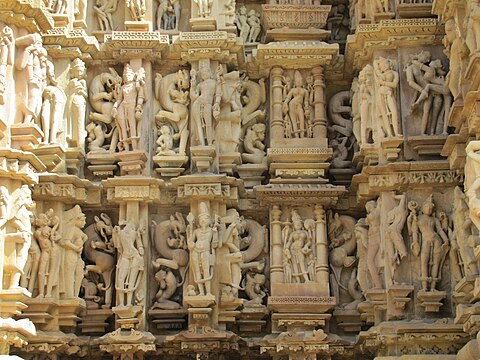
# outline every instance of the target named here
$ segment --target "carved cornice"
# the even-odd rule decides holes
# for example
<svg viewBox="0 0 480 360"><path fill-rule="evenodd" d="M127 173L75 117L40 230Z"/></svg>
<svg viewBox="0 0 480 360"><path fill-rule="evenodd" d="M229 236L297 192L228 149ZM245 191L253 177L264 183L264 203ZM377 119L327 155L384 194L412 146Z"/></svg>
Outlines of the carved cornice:
<svg viewBox="0 0 480 360"><path fill-rule="evenodd" d="M400 46L426 46L441 45L443 37L443 31L439 25L437 20L432 18L419 18L415 19L404 19L382 20L378 23L372 24L359 24L354 35L348 35L345 57L345 69L351 71L355 69L359 70L368 63L372 63L373 51L381 49L394 49Z"/></svg>
<svg viewBox="0 0 480 360"><path fill-rule="evenodd" d="M231 205L235 205L238 201L239 197L239 191L243 191L243 185L242 181L235 178L224 175L193 175L189 176L183 176L172 179L172 184L177 190L177 198L179 201L186 202L202 200L213 200Z"/></svg>
<svg viewBox="0 0 480 360"><path fill-rule="evenodd" d="M0 148L0 177L3 176L21 180L27 184L34 184L38 182L38 172L46 171L46 168L40 160L32 153L23 151L5 148Z"/></svg>
<svg viewBox="0 0 480 360"><path fill-rule="evenodd" d="M143 177L136 177L131 176L127 177L120 177L107 179L102 181L102 186L106 192L107 201L111 202L120 203L128 201L156 202L160 201L161 188L164 188L164 181L159 179Z"/></svg>
<svg viewBox="0 0 480 360"><path fill-rule="evenodd" d="M256 50L254 50L253 55L258 66L268 68L275 66L281 66L286 69L297 69L308 68L327 65L334 63L337 59L339 55L339 44L330 44L319 41L284 41L282 42L274 42L266 44L260 44Z"/></svg>
<svg viewBox="0 0 480 360"><path fill-rule="evenodd" d="M101 45L99 54L94 56L95 59L109 59L114 58L118 60L126 60L134 58L154 59L159 60L161 57L161 52L167 48L169 43L169 36L158 32L148 31L114 31L108 34L105 34L104 43Z"/></svg>
<svg viewBox="0 0 480 360"><path fill-rule="evenodd" d="M85 59L90 59L92 55L98 53L100 47L97 39L93 36L88 36L84 29L79 29L69 30L65 27L63 28L54 28L49 30L43 34L43 43L47 49L49 54L50 55L55 58L72 58L79 57Z"/></svg>
<svg viewBox="0 0 480 360"><path fill-rule="evenodd" d="M42 0L0 0L0 20L5 22L9 25L14 25L25 28L30 32L40 32L47 31L53 28L54 22L50 14L45 7L45 2Z"/></svg>
<svg viewBox="0 0 480 360"><path fill-rule="evenodd" d="M275 205L312 204L328 206L332 206L336 204L339 198L345 194L346 190L344 186L336 186L328 184L269 184L271 185L259 186L254 188L257 199L264 205Z"/></svg>
<svg viewBox="0 0 480 360"><path fill-rule="evenodd" d="M180 58L184 61L193 61L201 59L209 59L216 60L241 66L244 62L243 48L241 38L237 38L234 34L223 31L210 31L206 32L183 32L179 35L173 37L171 48L170 46L168 58Z"/></svg>
<svg viewBox="0 0 480 360"><path fill-rule="evenodd" d="M416 188L438 188L453 187L462 184L464 179L463 170L451 170L449 163L446 159L445 161L415 162L400 162L394 163L384 166L365 166L360 174L354 175L351 188L356 191L358 200L362 202L368 199L377 197L381 192L394 190L405 191L413 186Z"/></svg>
<svg viewBox="0 0 480 360"><path fill-rule="evenodd" d="M93 184L89 181L84 179L81 179L74 175L58 174L50 174L46 173L39 175L39 183L33 189L32 195L34 200L52 201L52 197L54 197L56 201L60 201L69 204L100 204L100 187Z"/></svg>
<svg viewBox="0 0 480 360"><path fill-rule="evenodd" d="M440 320L434 323L404 322L389 322L382 323L364 332L360 332L357 343L364 352L370 352L378 355L385 354L394 354L398 355L407 354L421 354L436 348L439 354L451 353L455 353L466 343L470 340L470 335L463 332L462 325L457 325Z"/></svg>

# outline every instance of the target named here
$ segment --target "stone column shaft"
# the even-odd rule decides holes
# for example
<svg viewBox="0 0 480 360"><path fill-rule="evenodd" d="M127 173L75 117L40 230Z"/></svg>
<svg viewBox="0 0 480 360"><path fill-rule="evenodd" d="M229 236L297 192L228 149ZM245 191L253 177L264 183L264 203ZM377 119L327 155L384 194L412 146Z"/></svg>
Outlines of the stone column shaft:
<svg viewBox="0 0 480 360"><path fill-rule="evenodd" d="M282 262L283 255L282 236L282 223L280 219L282 211L280 210L279 206L275 205L271 211L271 283L284 283L284 274Z"/></svg>
<svg viewBox="0 0 480 360"><path fill-rule="evenodd" d="M270 117L270 132L272 140L283 139L284 137L283 114L283 69L279 67L276 67L271 70L271 109L272 109Z"/></svg>
<svg viewBox="0 0 480 360"><path fill-rule="evenodd" d="M325 86L324 71L323 67L319 66L312 69L312 73L314 77L314 115L313 134L314 138L319 138L323 139L327 138L327 129L326 106Z"/></svg>
<svg viewBox="0 0 480 360"><path fill-rule="evenodd" d="M324 207L320 205L315 207L315 211L314 212L316 220L315 222L316 224L316 267L315 266L316 274L316 282L322 284L326 286L327 295L330 293L329 284L328 250L328 244L325 212Z"/></svg>

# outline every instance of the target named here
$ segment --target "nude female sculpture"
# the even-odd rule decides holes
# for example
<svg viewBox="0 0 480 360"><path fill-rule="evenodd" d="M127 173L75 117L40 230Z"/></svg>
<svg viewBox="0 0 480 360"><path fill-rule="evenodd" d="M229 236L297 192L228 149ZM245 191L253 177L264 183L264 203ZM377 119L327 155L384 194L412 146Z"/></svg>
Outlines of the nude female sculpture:
<svg viewBox="0 0 480 360"><path fill-rule="evenodd" d="M81 257L84 242L87 240L87 235L81 230L85 225L85 216L82 212L80 206L76 205L75 207L65 212L64 217L64 222L63 235L60 244L64 249L64 254L62 270L60 274L63 278L61 282L61 293L64 292L64 298L73 298L79 295L79 293L84 273L84 263Z"/></svg>
<svg viewBox="0 0 480 360"><path fill-rule="evenodd" d="M294 77L294 87L290 89L286 97L283 102L283 110L284 114L288 114L291 122L293 135L298 138L302 138L306 136L306 127L305 118L310 118L310 113L309 94L308 90L304 88L303 78L300 72L296 69Z"/></svg>
<svg viewBox="0 0 480 360"><path fill-rule="evenodd" d="M380 117L382 118L383 126L382 126L385 136L395 137L401 135L397 104L396 95L396 91L399 81L399 77L398 72L394 70L391 60L381 57L374 62L375 74L375 80L378 86L378 93L376 97L377 107L380 113Z"/></svg>
<svg viewBox="0 0 480 360"><path fill-rule="evenodd" d="M24 114L23 124L30 124L38 121L42 103L42 92L45 85L46 73L46 64L45 62L47 53L43 45L41 36L38 34L30 34L17 38L15 42L17 46L26 46L20 57L18 58L16 66L18 70L26 70L27 95L26 98L27 100L23 110Z"/></svg>

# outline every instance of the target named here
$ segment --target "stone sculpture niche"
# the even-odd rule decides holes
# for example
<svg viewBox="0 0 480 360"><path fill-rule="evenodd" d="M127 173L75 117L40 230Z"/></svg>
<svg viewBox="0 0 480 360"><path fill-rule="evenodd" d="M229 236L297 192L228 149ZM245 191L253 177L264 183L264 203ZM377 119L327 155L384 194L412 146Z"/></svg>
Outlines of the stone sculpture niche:
<svg viewBox="0 0 480 360"><path fill-rule="evenodd" d="M163 76L156 73L155 82L155 97L160 103L160 110L155 117L160 127L160 134L157 140L158 147L156 151L157 155L177 155L186 156L186 147L189 133L188 126L189 115L188 110L189 100L190 76L187 70L179 70L178 72ZM174 150L173 142L179 140L178 150ZM172 126L175 130L175 134L172 133Z"/></svg>
<svg viewBox="0 0 480 360"><path fill-rule="evenodd" d="M1 227L5 227L4 247L4 251L2 264L4 268L4 275L3 282L8 289L14 289L19 287L21 276L29 258L29 249L32 243L31 218L34 205L31 196L31 190L26 184L9 194L7 188L3 186L0 187L0 202L1 216L0 221Z"/></svg>
<svg viewBox="0 0 480 360"><path fill-rule="evenodd" d="M87 237L83 247L83 256L87 262L86 269L91 275L96 274L98 277L89 278L91 283L93 279L97 290L100 290L103 295L102 297L98 296L92 299L84 298L97 304L94 307L110 308L112 304L113 282L112 276L115 268L115 247L112 240L113 228L113 224L111 219L106 213L102 213L98 216L94 216L94 223L89 225L85 230Z"/></svg>
<svg viewBox="0 0 480 360"><path fill-rule="evenodd" d="M415 201L411 201L407 204L410 211L407 221L408 228L411 239L411 244L412 252L415 257L420 257L422 290L425 292L432 292L436 291L437 285L440 281L442 268L450 247L450 241L447 235L448 232L449 220L447 216L444 212L443 216L446 221L446 226L442 223L441 212L436 215L435 210L435 205L433 201L433 195L430 195L424 202L419 210L418 205Z"/></svg>
<svg viewBox="0 0 480 360"><path fill-rule="evenodd" d="M63 262L60 269L60 292L62 298L68 299L78 297L83 280L85 264L81 257L85 241L89 238L82 230L86 223L86 219L79 205L77 205L71 209L64 212L63 223L62 237L59 243L63 248Z"/></svg>
<svg viewBox="0 0 480 360"><path fill-rule="evenodd" d="M189 258L188 257L186 236L187 226L184 217L180 212L176 212L175 215L171 215L169 219L158 223L153 222L154 228L154 237L155 247L159 257L152 263L155 270L155 279L158 285L158 289L151 310L159 309L162 310L173 310L181 308L182 304L181 297L182 292L181 288L186 278L186 272Z"/></svg>
<svg viewBox="0 0 480 360"><path fill-rule="evenodd" d="M86 74L86 67L84 62L77 58L73 60L70 70L70 80L67 89L68 98L67 105L67 141L74 146L83 147L85 135L85 131L86 103L88 97L87 86L85 78Z"/></svg>
<svg viewBox="0 0 480 360"><path fill-rule="evenodd" d="M93 10L98 22L98 27L101 32L106 32L111 31L115 28L113 21L113 13L116 12L118 5L118 0L96 0L94 7L93 5Z"/></svg>
<svg viewBox="0 0 480 360"><path fill-rule="evenodd" d="M144 252L143 239L146 233L146 229L142 227L138 227L131 221L121 221L118 225L113 228L112 235L113 244L117 250L117 258L115 284L117 299L116 304L118 308L127 308L135 305L139 305L141 298L138 291L141 277L144 270Z"/></svg>
<svg viewBox="0 0 480 360"><path fill-rule="evenodd" d="M356 270L353 270L356 260L357 240L355 236L355 231L356 221L353 217L346 215L341 215L337 213L329 212L328 219L329 260L331 270L330 283L332 286L332 293L337 299L341 299L340 291L342 290L349 294L353 299L357 298L355 283L356 281Z"/></svg>
<svg viewBox="0 0 480 360"><path fill-rule="evenodd" d="M26 90L25 103L22 110L24 116L23 123L26 124L41 123L39 118L42 102L42 90L44 86L46 77L46 62L47 52L43 46L42 37L38 34L30 34L17 38L15 41L16 46L22 49L21 54L16 61L16 69L26 72Z"/></svg>
<svg viewBox="0 0 480 360"><path fill-rule="evenodd" d="M88 134L87 141L88 154L109 153L113 153L117 151L118 141L119 137L117 125L112 114L114 105L120 92L122 79L112 67L109 72L101 73L93 78L88 88L90 105L94 111L89 114L90 123L85 126Z"/></svg>
<svg viewBox="0 0 480 360"><path fill-rule="evenodd" d="M145 79L145 69L141 68L135 73L129 64L124 64L123 81L118 91L112 110L112 116L115 120L118 131L119 138L118 147L121 152L124 151L137 150L139 147L141 122L143 113L143 105L146 100Z"/></svg>
<svg viewBox="0 0 480 360"><path fill-rule="evenodd" d="M300 71L297 70L293 71L285 71L283 78L283 112L284 134L285 138L313 138L313 120L314 112L312 108L314 99L313 76L308 76L304 81L304 77Z"/></svg>
<svg viewBox="0 0 480 360"><path fill-rule="evenodd" d="M291 209L291 221L285 222L282 231L283 245L284 243L283 256L284 283L304 283L315 282L315 254L313 250L315 242L315 219L302 219L297 210Z"/></svg>
<svg viewBox="0 0 480 360"><path fill-rule="evenodd" d="M157 18L156 22L158 30L173 30L177 31L179 26L181 14L181 7L180 0L160 0L157 10Z"/></svg>
<svg viewBox="0 0 480 360"><path fill-rule="evenodd" d="M348 168L352 166L352 161L350 160L357 145L353 131L353 123L351 115L352 111L352 106L350 106L350 91L342 91L332 96L328 106L328 113L330 124L328 127L330 144L333 149L333 158L331 163L332 167L340 169L344 168Z"/></svg>
<svg viewBox="0 0 480 360"><path fill-rule="evenodd" d="M5 95L7 84L7 66L13 65L14 59L14 48L15 44L12 30L9 26L5 26L1 31L0 36L0 105L5 105Z"/></svg>
<svg viewBox="0 0 480 360"><path fill-rule="evenodd" d="M422 51L419 53L411 56L410 62L406 65L405 69L408 85L419 93L419 94L412 106L412 112L421 108L421 135L437 135L435 134L447 135L448 121L449 112L452 102L452 98L449 87L445 79L446 71L444 71L442 63L439 59L432 60L430 52L426 51Z"/></svg>
<svg viewBox="0 0 480 360"><path fill-rule="evenodd" d="M234 22L238 30L240 36L243 40L244 44L253 44L257 43L261 33L261 29L260 14L253 9L249 10L244 6L241 6L236 13Z"/></svg>
<svg viewBox="0 0 480 360"><path fill-rule="evenodd" d="M399 77L398 72L394 69L394 65L392 60L380 57L374 61L375 96L376 108L381 121L381 127L384 137L397 137L402 135L400 128L400 121L396 93L399 82Z"/></svg>

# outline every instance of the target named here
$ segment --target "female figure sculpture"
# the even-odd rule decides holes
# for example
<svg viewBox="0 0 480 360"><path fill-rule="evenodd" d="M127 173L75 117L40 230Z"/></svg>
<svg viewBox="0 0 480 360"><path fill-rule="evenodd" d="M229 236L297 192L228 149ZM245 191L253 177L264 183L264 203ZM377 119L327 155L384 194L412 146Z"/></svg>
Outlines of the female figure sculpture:
<svg viewBox="0 0 480 360"><path fill-rule="evenodd" d="M304 87L303 79L301 73L296 69L294 77L294 87L290 89L283 103L283 110L284 114L288 114L292 125L292 131L295 137L302 138L306 136L305 118L310 118L309 92Z"/></svg>
<svg viewBox="0 0 480 360"><path fill-rule="evenodd" d="M86 70L84 62L78 58L73 60L70 72L71 79L68 84L67 93L69 94L68 98L67 113L67 122L68 126L67 137L71 141L77 146L82 147L83 141L85 137L84 131L86 108L86 100L88 96L87 90L87 86L85 78Z"/></svg>
<svg viewBox="0 0 480 360"><path fill-rule="evenodd" d="M375 80L377 84L377 88L378 92L377 97L377 107L380 113L380 117L382 118L384 135L387 136L393 137L401 135L397 104L396 95L396 91L399 81L399 77L398 72L394 70L391 60L381 57L374 62L375 74Z"/></svg>
<svg viewBox="0 0 480 360"><path fill-rule="evenodd" d="M87 236L82 230L86 223L86 219L85 216L81 210L80 206L77 205L64 213L64 221L63 235L60 244L64 249L64 254L62 270L60 274L63 278L61 290L64 294L64 298L73 298L78 296L81 286L84 273L84 263L81 257L84 242L87 240Z"/></svg>

